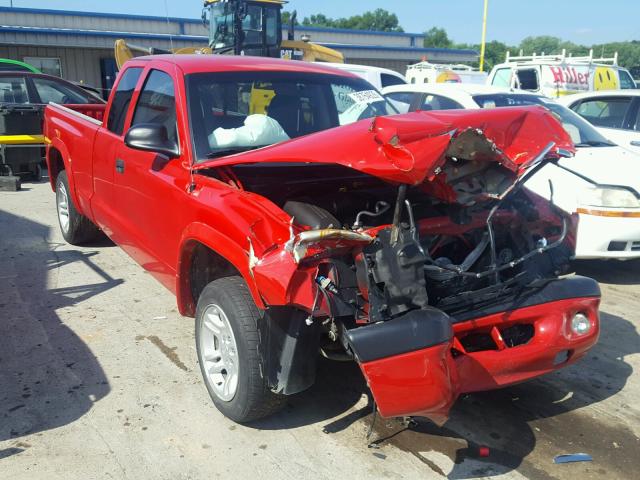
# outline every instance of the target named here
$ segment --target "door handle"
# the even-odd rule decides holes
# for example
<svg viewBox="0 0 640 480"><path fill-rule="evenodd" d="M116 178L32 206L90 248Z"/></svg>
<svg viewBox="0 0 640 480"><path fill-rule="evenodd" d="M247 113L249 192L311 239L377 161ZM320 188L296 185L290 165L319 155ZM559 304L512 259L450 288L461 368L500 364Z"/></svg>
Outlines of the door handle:
<svg viewBox="0 0 640 480"><path fill-rule="evenodd" d="M117 174L118 173L124 173L125 165L125 163L123 159L116 159L116 165L115 165Z"/></svg>
<svg viewBox="0 0 640 480"><path fill-rule="evenodd" d="M640 141L632 141L631 140L630 145L636 147L640 147Z"/></svg>

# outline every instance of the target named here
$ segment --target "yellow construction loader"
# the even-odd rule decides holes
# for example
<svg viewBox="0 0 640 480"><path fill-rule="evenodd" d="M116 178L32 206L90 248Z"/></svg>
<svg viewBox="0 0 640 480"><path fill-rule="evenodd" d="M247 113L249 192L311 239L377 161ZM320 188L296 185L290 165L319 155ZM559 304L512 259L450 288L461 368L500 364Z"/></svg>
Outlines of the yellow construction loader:
<svg viewBox="0 0 640 480"><path fill-rule="evenodd" d="M141 55L167 53L186 54L190 53L247 55L271 57L317 62L325 62L344 63L344 56L338 51L302 40L294 40L295 11L292 15L288 30L288 40L282 40L282 8L286 1L280 0L205 0L202 14L203 24L208 27L209 46L184 48L173 50L167 50L137 46L120 39L115 41L115 59L119 69L128 59Z"/></svg>

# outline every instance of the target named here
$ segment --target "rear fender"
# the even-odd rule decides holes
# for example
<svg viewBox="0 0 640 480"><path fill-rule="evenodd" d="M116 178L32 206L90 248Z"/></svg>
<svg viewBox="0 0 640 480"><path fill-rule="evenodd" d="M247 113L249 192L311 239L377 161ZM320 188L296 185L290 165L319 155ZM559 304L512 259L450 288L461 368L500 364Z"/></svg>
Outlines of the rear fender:
<svg viewBox="0 0 640 480"><path fill-rule="evenodd" d="M50 153L53 148L59 152L64 164L64 169L67 173L69 192L75 207L78 212L86 216L86 214L81 207L75 186L74 178L70 160L70 155L66 146L60 138L55 137L53 138L47 137L46 158L48 172L52 190L55 192L56 188L55 183L59 172L54 171L51 162Z"/></svg>

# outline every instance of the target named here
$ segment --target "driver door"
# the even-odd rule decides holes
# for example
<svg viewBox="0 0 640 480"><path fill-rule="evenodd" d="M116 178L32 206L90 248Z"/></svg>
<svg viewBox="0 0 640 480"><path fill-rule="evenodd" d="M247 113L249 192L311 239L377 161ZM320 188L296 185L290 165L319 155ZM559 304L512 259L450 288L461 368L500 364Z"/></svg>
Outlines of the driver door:
<svg viewBox="0 0 640 480"><path fill-rule="evenodd" d="M179 208L184 204L189 180L189 169L183 166L182 155L172 160L161 154L134 149L121 142L116 153L114 191L114 204L123 216L123 227L120 244L130 255L171 290L175 289L175 268L178 246L186 213ZM169 138L180 144L184 139L178 124L174 81L168 73L157 69L148 69L134 108L130 128L140 124L158 124L166 127Z"/></svg>

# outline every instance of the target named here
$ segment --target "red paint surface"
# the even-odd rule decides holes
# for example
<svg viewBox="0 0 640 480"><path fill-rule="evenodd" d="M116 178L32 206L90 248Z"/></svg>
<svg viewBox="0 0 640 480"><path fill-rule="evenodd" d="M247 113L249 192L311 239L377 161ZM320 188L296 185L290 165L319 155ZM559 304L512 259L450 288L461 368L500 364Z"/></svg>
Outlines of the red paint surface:
<svg viewBox="0 0 640 480"><path fill-rule="evenodd" d="M361 364L361 368L383 417L404 416L426 416L439 423L444 422L451 407L460 394L499 388L534 378L559 369L577 361L596 343L599 335L598 298L580 298L552 302L479 318L454 325L454 338L451 342L433 347ZM469 334L490 332L494 327L501 329L516 324L533 324L535 331L533 338L526 344L500 350L492 350L468 353L461 352L462 346L458 340ZM578 312L585 313L592 322L591 333L578 337L570 331L570 319ZM568 350L570 354L568 361L554 366L555 355ZM457 349L455 357L451 354L453 348Z"/></svg>
<svg viewBox="0 0 640 480"><path fill-rule="evenodd" d="M599 298L584 298L564 300L514 310L469 321L454 325L454 335L459 338L470 333L489 332L494 325L501 329L516 324L532 324L534 328L534 337L526 344L499 351L494 350L469 353L456 357L456 364L460 377L460 393L494 389L531 379L558 369L579 360L596 342L599 335L599 318L598 314ZM578 312L586 313L593 325L589 334L578 337L570 331L571 318ZM554 366L553 361L557 354L567 350L571 351L568 362Z"/></svg>
<svg viewBox="0 0 640 480"><path fill-rule="evenodd" d="M573 150L573 143L566 132L549 111L542 107L527 107L472 111L464 110L417 112L389 117L379 117L293 139L273 146L200 163L196 169L263 162L278 163L336 163L393 182L417 185L427 180L435 183L429 192L446 200L453 200L450 190L443 175L436 176L439 167L443 166L452 135L470 128L479 129L496 144L497 150L489 157L478 156L477 161L498 162L514 172L519 172L521 167L526 166L550 142L554 142L557 148ZM327 145L331 145L331 159L327 159Z"/></svg>

